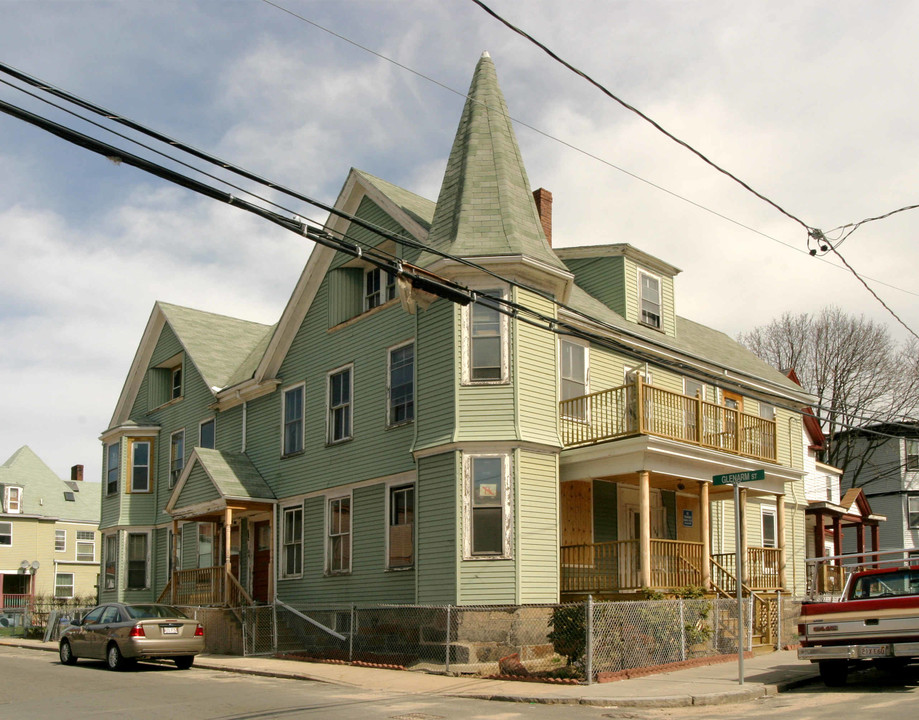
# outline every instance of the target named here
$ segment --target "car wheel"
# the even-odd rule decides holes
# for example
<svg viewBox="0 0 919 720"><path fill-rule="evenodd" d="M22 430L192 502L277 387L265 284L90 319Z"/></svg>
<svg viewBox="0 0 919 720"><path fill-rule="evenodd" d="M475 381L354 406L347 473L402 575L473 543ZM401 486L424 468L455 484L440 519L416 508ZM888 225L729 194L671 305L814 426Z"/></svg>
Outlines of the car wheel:
<svg viewBox="0 0 919 720"><path fill-rule="evenodd" d="M848 662L845 660L826 660L819 662L819 669L821 678L827 687L841 687L846 685L848 673Z"/></svg>
<svg viewBox="0 0 919 720"><path fill-rule="evenodd" d="M122 654L117 644L113 642L108 646L106 654L106 660L107 666L110 670L117 671L124 670L129 664Z"/></svg>
<svg viewBox="0 0 919 720"><path fill-rule="evenodd" d="M194 660L194 656L178 656L173 659L176 666L179 670L186 670L192 667Z"/></svg>
<svg viewBox="0 0 919 720"><path fill-rule="evenodd" d="M60 643L59 650L60 662L65 665L73 665L77 663L77 658L73 653L69 642L65 640Z"/></svg>

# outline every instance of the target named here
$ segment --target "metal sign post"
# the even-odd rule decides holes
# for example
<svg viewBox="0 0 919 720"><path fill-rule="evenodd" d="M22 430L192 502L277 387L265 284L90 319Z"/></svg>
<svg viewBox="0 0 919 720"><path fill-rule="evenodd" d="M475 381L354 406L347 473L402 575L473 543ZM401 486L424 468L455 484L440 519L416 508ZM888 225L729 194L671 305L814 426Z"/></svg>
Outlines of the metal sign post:
<svg viewBox="0 0 919 720"><path fill-rule="evenodd" d="M733 486L735 517L736 596L737 600L738 654L738 678L740 686L744 684L744 658L746 633L744 627L743 588L744 566L745 559L741 550L741 525L743 521L740 510L740 492L739 487L741 483L765 479L765 470L754 470L713 476L713 486L729 484Z"/></svg>

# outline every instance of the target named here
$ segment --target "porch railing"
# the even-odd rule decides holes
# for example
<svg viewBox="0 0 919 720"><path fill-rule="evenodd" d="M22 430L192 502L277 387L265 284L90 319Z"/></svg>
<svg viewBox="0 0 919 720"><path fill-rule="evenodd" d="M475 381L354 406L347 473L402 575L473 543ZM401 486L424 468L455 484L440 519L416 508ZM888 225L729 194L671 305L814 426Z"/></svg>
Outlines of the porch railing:
<svg viewBox="0 0 919 720"><path fill-rule="evenodd" d="M600 442L633 435L653 435L769 462L776 462L776 422L740 411L643 383L640 378L636 382L583 396L561 401L559 405L560 428L564 447L570 447Z"/></svg>
<svg viewBox="0 0 919 720"><path fill-rule="evenodd" d="M639 540L626 540L582 545L561 546L561 589L562 593L613 592L637 590L642 589ZM651 539L651 583L654 588L666 589L701 584L702 544L698 543L660 539Z"/></svg>
<svg viewBox="0 0 919 720"><path fill-rule="evenodd" d="M160 601L168 601L176 605L205 606L221 605L235 607L254 604L252 599L234 576L226 571L224 566L176 570L160 597Z"/></svg>
<svg viewBox="0 0 919 720"><path fill-rule="evenodd" d="M32 598L31 594L10 594L7 593L0 595L0 610L21 610L28 607Z"/></svg>
<svg viewBox="0 0 919 720"><path fill-rule="evenodd" d="M777 548L748 547L746 559L746 574L748 578L748 584L754 591L771 591L781 589L779 568L780 552ZM731 553L713 554L713 581L721 588L730 594L736 592L734 581L736 574L736 553Z"/></svg>

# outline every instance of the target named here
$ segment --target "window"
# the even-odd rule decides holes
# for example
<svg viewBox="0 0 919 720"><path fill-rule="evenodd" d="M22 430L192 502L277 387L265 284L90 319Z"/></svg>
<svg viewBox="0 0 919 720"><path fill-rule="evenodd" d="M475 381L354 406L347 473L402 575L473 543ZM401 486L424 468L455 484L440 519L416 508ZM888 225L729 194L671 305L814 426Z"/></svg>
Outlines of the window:
<svg viewBox="0 0 919 720"><path fill-rule="evenodd" d="M284 392L283 442L283 455L290 455L303 451L304 423L304 403L305 385L300 385L289 389Z"/></svg>
<svg viewBox="0 0 919 720"><path fill-rule="evenodd" d="M147 533L127 533L127 589L146 589L148 585L148 542L149 538Z"/></svg>
<svg viewBox="0 0 919 720"><path fill-rule="evenodd" d="M169 487L173 487L176 483L181 475L184 467L184 454L185 434L184 429L171 434L170 462L170 474Z"/></svg>
<svg viewBox="0 0 919 720"><path fill-rule="evenodd" d="M906 438L906 470L908 471L919 470L919 439Z"/></svg>
<svg viewBox="0 0 919 720"><path fill-rule="evenodd" d="M203 568L212 567L214 564L214 526L210 523L198 523L197 568Z"/></svg>
<svg viewBox="0 0 919 720"><path fill-rule="evenodd" d="M74 573L56 573L55 578L55 585L54 598L74 598Z"/></svg>
<svg viewBox="0 0 919 720"><path fill-rule="evenodd" d="M216 436L215 419L212 418L201 423L199 427L199 447L214 449L216 448Z"/></svg>
<svg viewBox="0 0 919 720"><path fill-rule="evenodd" d="M919 528L919 495L909 495L907 498L908 522L909 528L914 529ZM2 527L0 527L0 544L2 544Z"/></svg>
<svg viewBox="0 0 919 720"><path fill-rule="evenodd" d="M55 552L62 552L66 551L66 530L62 529L55 529Z"/></svg>
<svg viewBox="0 0 919 720"><path fill-rule="evenodd" d="M282 578L299 577L302 573L302 556L303 546L302 542L303 522L303 506L284 509L283 520L283 530L282 545L283 559Z"/></svg>
<svg viewBox="0 0 919 720"><path fill-rule="evenodd" d="M640 316L639 317L641 323L659 329L661 324L660 279L639 271Z"/></svg>
<svg viewBox="0 0 919 720"><path fill-rule="evenodd" d="M328 381L329 392L328 421L328 443L335 443L350 439L352 435L351 428L351 397L352 393L351 380L351 368L349 367L330 374Z"/></svg>
<svg viewBox="0 0 919 720"><path fill-rule="evenodd" d="M506 557L510 555L509 525L510 509L510 495L508 485L507 464L505 456L472 456L467 458L466 470L468 475L469 490L467 552L471 556L493 556Z"/></svg>
<svg viewBox="0 0 919 720"><path fill-rule="evenodd" d="M351 497L344 497L330 500L329 505L328 536L328 573L345 573L350 572L351 564Z"/></svg>
<svg viewBox="0 0 919 720"><path fill-rule="evenodd" d="M759 416L764 419L771 420L775 420L775 407L772 405L763 402L759 402Z"/></svg>
<svg viewBox="0 0 919 720"><path fill-rule="evenodd" d="M413 536L414 520L414 485L391 487L389 493L388 548L388 557L387 566L392 568L413 566L413 556L414 540Z"/></svg>
<svg viewBox="0 0 919 720"><path fill-rule="evenodd" d="M18 514L22 512L21 506L22 496L22 488L13 486L9 486L5 488L5 500L4 504L6 512L10 514Z"/></svg>
<svg viewBox="0 0 919 720"><path fill-rule="evenodd" d="M107 590L115 589L117 575L116 571L117 567L117 533L113 533L105 536L104 543L104 588Z"/></svg>
<svg viewBox="0 0 919 720"><path fill-rule="evenodd" d="M95 536L93 531L77 531L76 554L76 560L79 562L95 562Z"/></svg>
<svg viewBox="0 0 919 720"><path fill-rule="evenodd" d="M151 450L152 442L135 440L131 444L132 450L131 483L131 492L136 493L150 492L151 488L151 463L152 455Z"/></svg>
<svg viewBox="0 0 919 720"><path fill-rule="evenodd" d="M468 382L500 382L506 380L506 331L505 322L495 306L487 300L479 299L469 306L469 359ZM503 291L491 289L482 292L491 296L503 297Z"/></svg>
<svg viewBox="0 0 919 720"><path fill-rule="evenodd" d="M116 442L107 446L106 494L109 496L118 492L118 485L120 465L120 457L121 453L120 442Z"/></svg>
<svg viewBox="0 0 919 720"><path fill-rule="evenodd" d="M705 389L703 384L695 380L685 378L683 379L684 387L684 395L702 400L705 400Z"/></svg>
<svg viewBox="0 0 919 720"><path fill-rule="evenodd" d="M174 400L182 397L182 365L172 368L170 372L171 383L170 388L170 399Z"/></svg>
<svg viewBox="0 0 919 720"><path fill-rule="evenodd" d="M364 307L365 311L375 308L396 297L395 275L387 272L380 268L369 269L365 274ZM385 287L383 284L385 278Z"/></svg>
<svg viewBox="0 0 919 720"><path fill-rule="evenodd" d="M0 522L0 546L12 546L12 522Z"/></svg>
<svg viewBox="0 0 919 720"><path fill-rule="evenodd" d="M564 401L582 397L588 394L588 346L562 339L560 343L560 400ZM563 416L585 422L588 418L588 403L583 399L576 402L564 404Z"/></svg>
<svg viewBox="0 0 919 720"><path fill-rule="evenodd" d="M414 417L414 344L409 344L389 350L389 398L388 425L395 425L412 421Z"/></svg>
<svg viewBox="0 0 919 720"><path fill-rule="evenodd" d="M776 538L776 512L774 508L768 507L762 507L762 538L763 546L767 548L773 548L777 547Z"/></svg>

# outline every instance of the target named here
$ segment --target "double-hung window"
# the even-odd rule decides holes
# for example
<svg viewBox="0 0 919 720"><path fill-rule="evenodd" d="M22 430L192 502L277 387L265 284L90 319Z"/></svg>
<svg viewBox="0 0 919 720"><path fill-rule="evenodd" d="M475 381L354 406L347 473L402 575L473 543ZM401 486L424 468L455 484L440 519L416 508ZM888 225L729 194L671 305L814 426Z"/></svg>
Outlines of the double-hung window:
<svg viewBox="0 0 919 720"><path fill-rule="evenodd" d="M215 419L211 418L200 423L199 428L199 447L212 449L216 448L216 438Z"/></svg>
<svg viewBox="0 0 919 720"><path fill-rule="evenodd" d="M12 522L0 522L0 547L7 546L12 546Z"/></svg>
<svg viewBox="0 0 919 720"><path fill-rule="evenodd" d="M388 425L395 425L412 421L414 417L414 344L408 344L389 350L389 364Z"/></svg>
<svg viewBox="0 0 919 720"><path fill-rule="evenodd" d="M283 557L282 578L298 577L302 574L303 530L303 511L302 506L283 509L283 535L282 539L283 551Z"/></svg>
<svg viewBox="0 0 919 720"><path fill-rule="evenodd" d="M185 429L174 432L171 436L170 459L170 474L169 487L173 487L176 483L181 475L184 467L185 451Z"/></svg>
<svg viewBox="0 0 919 720"><path fill-rule="evenodd" d="M180 365L171 369L170 377L171 381L170 386L170 399L177 399L182 397L182 366Z"/></svg>
<svg viewBox="0 0 919 720"><path fill-rule="evenodd" d="M66 529L55 529L55 552L66 552Z"/></svg>
<svg viewBox="0 0 919 720"><path fill-rule="evenodd" d="M127 533L127 568L126 589L146 589L149 585L148 569L149 565L149 533Z"/></svg>
<svg viewBox="0 0 919 720"><path fill-rule="evenodd" d="M503 456L471 456L466 458L466 469L468 488L467 514L468 518L466 552L471 557L510 557L510 495L508 465L508 457Z"/></svg>
<svg viewBox="0 0 919 720"><path fill-rule="evenodd" d="M776 512L775 508L767 507L763 506L761 511L762 523L762 538L763 546L767 548L773 548L777 547L776 532Z"/></svg>
<svg viewBox="0 0 919 720"><path fill-rule="evenodd" d="M291 455L302 451L304 443L304 406L305 386L301 384L283 391L283 455Z"/></svg>
<svg viewBox="0 0 919 720"><path fill-rule="evenodd" d="M131 483L130 487L132 493L143 493L151 491L152 467L152 442L147 440L134 440L131 444Z"/></svg>
<svg viewBox="0 0 919 720"><path fill-rule="evenodd" d="M414 533L414 485L404 485L390 488L389 493L388 553L387 566L392 568L413 566Z"/></svg>
<svg viewBox="0 0 919 720"><path fill-rule="evenodd" d="M661 304L660 279L643 272L639 272L640 315L639 319L642 324L655 328L661 329Z"/></svg>
<svg viewBox="0 0 919 720"><path fill-rule="evenodd" d="M498 310L494 301L480 298L468 306L468 383L487 382L502 382L507 380L507 322ZM485 296L503 297L503 291L493 289L484 291Z"/></svg>
<svg viewBox="0 0 919 720"><path fill-rule="evenodd" d="M350 366L328 374L328 440L330 444L350 439L352 435L352 371Z"/></svg>
<svg viewBox="0 0 919 720"><path fill-rule="evenodd" d="M104 545L104 589L109 590L115 589L116 585L117 571L118 536L116 532L105 536Z"/></svg>
<svg viewBox="0 0 919 720"><path fill-rule="evenodd" d="M560 343L560 400L564 401L582 397L588 395L588 347L582 344L563 339ZM567 417L584 421L588 419L588 405L585 398L574 402L564 404L563 414Z"/></svg>
<svg viewBox="0 0 919 720"><path fill-rule="evenodd" d="M55 586L54 597L62 599L74 598L74 573L56 573L55 578Z"/></svg>
<svg viewBox="0 0 919 720"><path fill-rule="evenodd" d="M919 470L919 439L908 438L905 440L906 450L906 458L905 469L908 471L912 471Z"/></svg>
<svg viewBox="0 0 919 720"><path fill-rule="evenodd" d="M328 506L328 573L337 574L350 572L351 566L351 498L350 496L331 499Z"/></svg>
<svg viewBox="0 0 919 720"><path fill-rule="evenodd" d="M4 506L5 512L11 514L18 514L22 512L22 488L14 486L8 486L3 490L5 491Z"/></svg>
<svg viewBox="0 0 919 720"><path fill-rule="evenodd" d="M120 466L121 446L120 441L111 444L107 446L106 483L106 495L112 495L118 492L118 485Z"/></svg>
<svg viewBox="0 0 919 720"><path fill-rule="evenodd" d="M395 276L392 274L380 268L374 268L366 271L365 275L364 308L365 311L375 308L396 297Z"/></svg>
<svg viewBox="0 0 919 720"><path fill-rule="evenodd" d="M95 535L93 531L77 531L76 536L76 560L79 562L95 562Z"/></svg>
<svg viewBox="0 0 919 720"><path fill-rule="evenodd" d="M907 498L908 525L910 529L915 529L919 528L919 495L908 495ZM2 540L0 540L0 544L2 544Z"/></svg>

